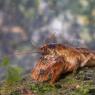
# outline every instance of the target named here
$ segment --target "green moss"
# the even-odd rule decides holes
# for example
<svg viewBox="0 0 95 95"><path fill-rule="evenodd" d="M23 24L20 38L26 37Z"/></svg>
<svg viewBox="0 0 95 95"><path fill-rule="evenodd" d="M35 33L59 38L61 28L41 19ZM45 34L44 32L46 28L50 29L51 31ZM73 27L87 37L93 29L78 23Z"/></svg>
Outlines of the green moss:
<svg viewBox="0 0 95 95"><path fill-rule="evenodd" d="M91 93L93 93L95 94L95 86L94 79L95 81L95 76L94 71L95 73L95 68L91 69L90 68L86 68L85 70L85 68L79 72L76 76L74 76L71 74L67 76L63 79L60 79L55 85L51 85L47 83L34 83L32 82L30 77L28 76L21 81L18 86L16 86L18 85L11 87L16 89L11 89L10 93L5 95L21 95L17 89L19 85L19 89L21 85L22 86L26 88L27 90L27 88L34 93L36 93L38 95L90 95L89 92L92 95L94 95ZM87 73L91 73L91 78L87 80L85 80L85 75L87 78L87 74L90 75ZM4 92L3 91L1 91L5 89L0 89L0 92ZM0 94L3 95L5 94Z"/></svg>
<svg viewBox="0 0 95 95"><path fill-rule="evenodd" d="M32 84L30 85L30 89L34 92L35 92L39 95L46 95L46 93L51 92L56 90L56 88L46 83L40 83L38 84Z"/></svg>

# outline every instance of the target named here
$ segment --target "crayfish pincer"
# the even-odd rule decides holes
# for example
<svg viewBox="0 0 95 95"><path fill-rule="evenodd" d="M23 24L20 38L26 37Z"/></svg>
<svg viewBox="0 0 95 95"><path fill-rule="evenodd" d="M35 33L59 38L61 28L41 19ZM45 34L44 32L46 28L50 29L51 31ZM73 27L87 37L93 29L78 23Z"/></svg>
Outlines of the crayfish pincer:
<svg viewBox="0 0 95 95"><path fill-rule="evenodd" d="M35 67L33 68L31 76L33 80L40 82L47 82L54 83L64 74L68 72L74 72L78 71L76 70L85 66L95 66L95 52L87 49L85 48L75 48L67 46L60 44L46 44L44 45L43 46L39 48L39 50L42 55Z"/></svg>

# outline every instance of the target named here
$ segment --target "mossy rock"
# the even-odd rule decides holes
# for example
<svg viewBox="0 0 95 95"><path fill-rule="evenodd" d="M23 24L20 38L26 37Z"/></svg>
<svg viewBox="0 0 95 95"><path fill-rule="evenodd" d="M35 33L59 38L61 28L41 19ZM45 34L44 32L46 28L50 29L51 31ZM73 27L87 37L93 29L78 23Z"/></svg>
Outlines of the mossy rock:
<svg viewBox="0 0 95 95"><path fill-rule="evenodd" d="M58 82L53 85L51 85L47 83L34 83L29 76L26 77L21 81L19 83L19 89L21 85L22 88L22 86L26 88L27 88L34 93L36 93L36 95L95 95L95 76L94 71L95 73L95 68L84 68L78 72L75 76L72 74L67 75L65 78L61 78ZM18 89L18 87L15 86L13 88L15 87L15 90L12 91L8 94L11 95L21 95L17 89ZM4 95L5 94L1 93L2 91L2 87L0 87L0 95Z"/></svg>

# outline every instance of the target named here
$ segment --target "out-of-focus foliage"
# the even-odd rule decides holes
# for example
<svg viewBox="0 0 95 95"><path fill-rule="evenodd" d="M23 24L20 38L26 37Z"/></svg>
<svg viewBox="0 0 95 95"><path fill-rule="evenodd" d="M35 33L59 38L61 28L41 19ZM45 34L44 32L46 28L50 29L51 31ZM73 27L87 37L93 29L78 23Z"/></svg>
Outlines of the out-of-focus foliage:
<svg viewBox="0 0 95 95"><path fill-rule="evenodd" d="M95 0L49 0L50 4L51 2L52 7L55 11L57 14L58 15L62 14L63 11L63 13L67 11L72 13L73 14L74 14L77 19L81 24L83 27L82 32L81 30L80 35L81 39L86 40L88 42L93 42L91 41L95 40L94 31L95 33ZM88 34L85 34L86 33Z"/></svg>
<svg viewBox="0 0 95 95"><path fill-rule="evenodd" d="M39 5L39 0L30 0L32 1L28 0L22 0L21 4L19 4L18 8L19 6L19 9L23 15L27 18L33 19L31 18L34 17L35 17L35 13L36 13L38 5ZM30 6L29 4L30 2Z"/></svg>
<svg viewBox="0 0 95 95"><path fill-rule="evenodd" d="M10 95L8 94L12 91L11 90L15 89L14 85L18 85L18 82L22 79L21 76L22 69L19 67L15 67L11 65L9 60L8 57L4 57L1 64L0 65L0 66L4 68L6 72L5 75L5 79L2 86L1 85L0 94L5 95ZM13 89L13 87L14 87L14 88Z"/></svg>
<svg viewBox="0 0 95 95"><path fill-rule="evenodd" d="M7 73L6 79L8 83L12 83L11 84L21 80L21 75L20 75L22 70L20 69L22 68L16 67L9 67Z"/></svg>
<svg viewBox="0 0 95 95"><path fill-rule="evenodd" d="M54 11L55 14L53 15L57 14L58 15L62 14L62 12L64 13L65 11L69 11L75 14L81 19L83 20L83 23L89 27L88 25L90 25L95 24L95 0L50 0L46 1L47 2L50 7L50 9ZM39 7L41 1L45 1L45 0L22 0L18 1L20 0L0 0L0 6L1 10L3 8L5 10L10 10L8 11L13 12L17 11L21 12L24 17L29 18L35 17L37 14Z"/></svg>
<svg viewBox="0 0 95 95"><path fill-rule="evenodd" d="M12 84L16 83L16 82L21 80L21 75L22 69L19 67L15 67L10 64L8 57L4 57L2 63L0 65L1 67L5 68L6 72L5 74L6 80L5 80L8 84L12 85Z"/></svg>
<svg viewBox="0 0 95 95"><path fill-rule="evenodd" d="M21 75L22 69L19 67L13 67L10 63L8 57L4 57L1 64L0 65L0 66L4 68L6 72L5 73L5 77L4 75L5 79L4 82L2 86L0 86L0 93L4 93L2 94L6 95L10 92L11 92L13 86L18 84L16 83L21 80Z"/></svg>
<svg viewBox="0 0 95 95"><path fill-rule="evenodd" d="M94 23L95 25L95 5L94 7L95 3L95 0L49 0L50 4L51 2L52 8L56 11L61 12L61 13L65 11L63 10L68 11L66 10L70 11L78 16L82 16L80 17L84 20L85 25L86 23L85 22L89 22L89 24L90 24Z"/></svg>
<svg viewBox="0 0 95 95"><path fill-rule="evenodd" d="M10 64L9 61L8 57L4 57L2 63L1 62L0 66L4 66L2 67L6 66L5 67L9 65Z"/></svg>
<svg viewBox="0 0 95 95"><path fill-rule="evenodd" d="M34 24L36 23L37 24L33 26L35 26L39 25L40 22L40 26L43 23L43 24L48 22L49 18L51 20L50 16L51 17L53 17L53 18L57 17L61 15L64 15L65 13L69 13L74 16L83 27L80 33L79 34L79 35L83 40L87 40L85 38L89 39L88 37L82 38L84 37L81 37L81 35L85 30L89 35L89 32L92 32L92 38L91 38L92 40L95 39L95 36L94 38L93 33L95 29L95 9L94 4L95 6L95 0L19 0L21 1L17 0L0 0L0 6L1 4L0 8L4 10L5 11L12 13L15 19L18 18L17 15L21 18L22 24L26 24L24 26L26 27L28 24L27 23L35 22ZM30 35L27 31L27 35L29 35L30 37ZM42 22L38 21L39 20L40 20L44 21ZM44 13L43 11L44 9ZM22 20L23 18L24 20ZM23 21L25 20L25 22ZM35 21L37 21L39 22L37 22ZM46 8L48 9L45 9Z"/></svg>
<svg viewBox="0 0 95 95"><path fill-rule="evenodd" d="M2 8L5 10L9 10L11 12L15 12L16 11L21 12L26 18L29 17L27 18L32 17L32 15L34 15L39 4L39 0L19 0L21 1L17 0L6 0L8 1L4 0L0 0L1 9Z"/></svg>

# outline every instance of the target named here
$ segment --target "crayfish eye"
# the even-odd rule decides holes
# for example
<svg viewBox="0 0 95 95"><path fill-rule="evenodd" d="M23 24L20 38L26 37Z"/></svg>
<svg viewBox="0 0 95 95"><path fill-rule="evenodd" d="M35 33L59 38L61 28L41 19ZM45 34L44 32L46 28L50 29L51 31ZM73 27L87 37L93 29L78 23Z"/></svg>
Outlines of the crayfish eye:
<svg viewBox="0 0 95 95"><path fill-rule="evenodd" d="M52 49L56 48L56 44L50 44L49 43L48 48Z"/></svg>
<svg viewBox="0 0 95 95"><path fill-rule="evenodd" d="M40 50L41 54L44 55L51 54L51 51L55 49L56 48L56 44L55 43L53 44L48 44L47 46L47 44L41 47Z"/></svg>
<svg viewBox="0 0 95 95"><path fill-rule="evenodd" d="M39 49L42 55L45 55L49 53L48 47L46 46L44 46Z"/></svg>

